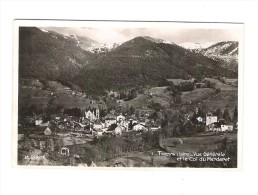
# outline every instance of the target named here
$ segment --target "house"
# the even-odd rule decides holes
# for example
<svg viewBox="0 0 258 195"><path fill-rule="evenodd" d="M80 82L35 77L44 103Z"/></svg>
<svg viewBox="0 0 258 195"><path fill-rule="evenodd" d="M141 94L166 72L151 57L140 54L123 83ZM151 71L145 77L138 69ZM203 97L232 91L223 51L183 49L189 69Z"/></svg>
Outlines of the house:
<svg viewBox="0 0 258 195"><path fill-rule="evenodd" d="M144 125L140 124L137 124L133 126L133 130L136 131L140 131L147 130L147 129Z"/></svg>
<svg viewBox="0 0 258 195"><path fill-rule="evenodd" d="M38 126L47 127L48 127L50 123L48 120L47 122L43 123L42 123Z"/></svg>
<svg viewBox="0 0 258 195"><path fill-rule="evenodd" d="M217 132L221 131L221 128L216 125L216 123L212 123L207 126L206 127L206 131L210 131Z"/></svg>
<svg viewBox="0 0 258 195"><path fill-rule="evenodd" d="M102 124L98 118L94 123L93 126L94 129L97 130L101 130L103 128Z"/></svg>
<svg viewBox="0 0 258 195"><path fill-rule="evenodd" d="M52 132L49 127L47 127L44 132L45 133L43 134L48 136L52 134Z"/></svg>
<svg viewBox="0 0 258 195"><path fill-rule="evenodd" d="M115 135L122 135L123 131L125 131L125 128L121 126L117 126L114 131Z"/></svg>
<svg viewBox="0 0 258 195"><path fill-rule="evenodd" d="M138 120L134 119L130 119L129 121L131 122L129 123L136 124L138 123Z"/></svg>
<svg viewBox="0 0 258 195"><path fill-rule="evenodd" d="M67 147L63 147L62 149L61 147L61 155L68 156L69 156L69 149Z"/></svg>
<svg viewBox="0 0 258 195"><path fill-rule="evenodd" d="M35 125L38 126L42 125L43 123L43 119L41 118L36 118L35 121Z"/></svg>
<svg viewBox="0 0 258 195"><path fill-rule="evenodd" d="M160 130L161 127L159 126L152 126L154 127L150 127L151 132L152 131L155 131Z"/></svg>
<svg viewBox="0 0 258 195"><path fill-rule="evenodd" d="M44 140L40 140L39 143L39 148L40 150L44 150L46 146L46 141Z"/></svg>
<svg viewBox="0 0 258 195"><path fill-rule="evenodd" d="M203 118L199 116L199 117L196 118L199 123L205 122L204 121L204 119Z"/></svg>
<svg viewBox="0 0 258 195"><path fill-rule="evenodd" d="M100 129L96 131L96 133L98 136L102 136L104 131Z"/></svg>
<svg viewBox="0 0 258 195"><path fill-rule="evenodd" d="M86 110L85 113L85 118L89 119L91 121L95 121L93 120L99 119L99 109L97 108L90 108Z"/></svg>
<svg viewBox="0 0 258 195"><path fill-rule="evenodd" d="M233 131L234 127L233 129L233 125L221 125L221 131Z"/></svg>
<svg viewBox="0 0 258 195"><path fill-rule="evenodd" d="M116 118L106 118L105 121L105 127L108 128L113 124L116 124Z"/></svg>
<svg viewBox="0 0 258 195"><path fill-rule="evenodd" d="M209 125L217 122L217 116L206 116L206 126L208 126Z"/></svg>
<svg viewBox="0 0 258 195"><path fill-rule="evenodd" d="M118 124L125 121L125 117L124 116L120 114L119 117L118 115L116 119Z"/></svg>

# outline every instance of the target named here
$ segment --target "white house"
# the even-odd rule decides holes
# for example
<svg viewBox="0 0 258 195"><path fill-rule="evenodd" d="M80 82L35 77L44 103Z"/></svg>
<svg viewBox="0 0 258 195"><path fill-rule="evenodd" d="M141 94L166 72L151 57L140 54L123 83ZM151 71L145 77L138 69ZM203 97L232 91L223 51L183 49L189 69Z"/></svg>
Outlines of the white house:
<svg viewBox="0 0 258 195"><path fill-rule="evenodd" d="M104 131L100 129L101 130L97 130L97 132L96 132L98 136L102 136Z"/></svg>
<svg viewBox="0 0 258 195"><path fill-rule="evenodd" d="M159 126L157 127L150 127L150 129L151 131L155 131L160 130L161 127Z"/></svg>
<svg viewBox="0 0 258 195"><path fill-rule="evenodd" d="M145 127L141 124L137 124L133 126L133 130L136 131L140 131L145 129Z"/></svg>
<svg viewBox="0 0 258 195"><path fill-rule="evenodd" d="M206 116L206 126L207 126L216 122L217 122L217 116Z"/></svg>
<svg viewBox="0 0 258 195"><path fill-rule="evenodd" d="M105 127L107 128L111 126L112 124L116 124L116 119L114 118L106 118L105 121Z"/></svg>
<svg viewBox="0 0 258 195"><path fill-rule="evenodd" d="M36 127L37 126L42 125L43 121L42 119L36 119L35 122Z"/></svg>
<svg viewBox="0 0 258 195"><path fill-rule="evenodd" d="M202 117L198 117L197 120L200 124L201 123L203 122L203 118Z"/></svg>
<svg viewBox="0 0 258 195"><path fill-rule="evenodd" d="M47 127L44 132L45 135L51 135L52 133L52 132L49 127Z"/></svg>
<svg viewBox="0 0 258 195"><path fill-rule="evenodd" d="M125 129L125 128L121 126L117 126L114 131L115 134L118 135L122 135L122 133Z"/></svg>
<svg viewBox="0 0 258 195"><path fill-rule="evenodd" d="M117 116L117 120L116 118L118 124L120 124L124 122L125 121L125 117L120 114L121 115Z"/></svg>
<svg viewBox="0 0 258 195"><path fill-rule="evenodd" d="M103 128L102 124L99 119L95 121L93 125L93 128L96 130L101 130Z"/></svg>
<svg viewBox="0 0 258 195"><path fill-rule="evenodd" d="M63 147L62 149L61 147L61 155L68 156L69 156L69 149L67 147Z"/></svg>
<svg viewBox="0 0 258 195"><path fill-rule="evenodd" d="M221 125L221 131L233 131L233 125Z"/></svg>

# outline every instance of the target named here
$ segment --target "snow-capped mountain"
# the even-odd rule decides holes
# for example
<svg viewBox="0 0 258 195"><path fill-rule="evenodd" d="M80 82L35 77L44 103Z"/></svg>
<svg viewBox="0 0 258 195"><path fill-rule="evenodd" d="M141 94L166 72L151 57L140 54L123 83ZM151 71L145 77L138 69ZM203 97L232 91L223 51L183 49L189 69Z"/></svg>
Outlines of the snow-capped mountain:
<svg viewBox="0 0 258 195"><path fill-rule="evenodd" d="M199 50L198 52L211 59L222 62L223 66L224 66L232 70L237 71L238 63L238 42L232 41L227 41L223 42L219 42L207 48Z"/></svg>
<svg viewBox="0 0 258 195"><path fill-rule="evenodd" d="M143 36L141 37L147 40L151 41L155 43L162 43L175 45L173 42L161 39L154 38L147 36Z"/></svg>
<svg viewBox="0 0 258 195"><path fill-rule="evenodd" d="M202 54L203 55L214 60L221 62L222 66L229 68L230 70L237 71L238 61L238 42L232 41L224 41L222 42L216 42L218 43L210 42L196 43L186 42L179 45L182 47L188 49L193 52Z"/></svg>
<svg viewBox="0 0 258 195"><path fill-rule="evenodd" d="M108 44L104 43L97 43L93 44L89 47L84 49L93 53L111 52L109 51L111 51L118 47L121 44L117 43L112 43Z"/></svg>
<svg viewBox="0 0 258 195"><path fill-rule="evenodd" d="M68 41L72 41L78 44L76 45L80 47L84 50L93 53L97 53L108 52L114 49L120 45L119 43L109 43L111 44L100 43L94 40L87 37L81 36L76 35L72 34L61 33L52 31L47 31L46 29L40 28L41 31L45 33L48 33L53 37L57 39L61 37L62 38L66 39Z"/></svg>
<svg viewBox="0 0 258 195"><path fill-rule="evenodd" d="M202 49L201 52L203 54L207 56L211 56L215 55L220 56L228 56L237 57L238 55L238 42L231 41L228 41L224 42L219 42L210 46L210 47Z"/></svg>
<svg viewBox="0 0 258 195"><path fill-rule="evenodd" d="M186 49L193 50L198 50L205 49L209 47L215 43L213 42L205 42L195 43L189 42L185 42L178 45Z"/></svg>

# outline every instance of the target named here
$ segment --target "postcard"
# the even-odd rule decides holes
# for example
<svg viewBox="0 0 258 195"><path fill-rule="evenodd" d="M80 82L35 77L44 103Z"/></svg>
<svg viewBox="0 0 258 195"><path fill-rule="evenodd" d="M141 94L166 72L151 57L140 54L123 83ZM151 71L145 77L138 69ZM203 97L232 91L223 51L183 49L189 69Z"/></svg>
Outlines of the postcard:
<svg viewBox="0 0 258 195"><path fill-rule="evenodd" d="M233 23L206 23L132 21L70 21L38 20L16 20L14 24L13 105L13 156L14 164L20 167L95 167L180 168L240 168L242 160L242 139L243 75L243 24Z"/></svg>

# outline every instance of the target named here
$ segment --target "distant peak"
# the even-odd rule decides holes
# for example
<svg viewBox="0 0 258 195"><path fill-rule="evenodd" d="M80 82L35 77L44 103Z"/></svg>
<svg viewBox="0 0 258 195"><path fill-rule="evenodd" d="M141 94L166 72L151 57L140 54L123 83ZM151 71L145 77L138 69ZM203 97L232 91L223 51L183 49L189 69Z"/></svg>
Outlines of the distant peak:
<svg viewBox="0 0 258 195"><path fill-rule="evenodd" d="M150 41L154 43L160 43L171 44L175 44L173 42L157 38L155 38L148 36L140 36L136 37L130 41L141 40L145 40Z"/></svg>

